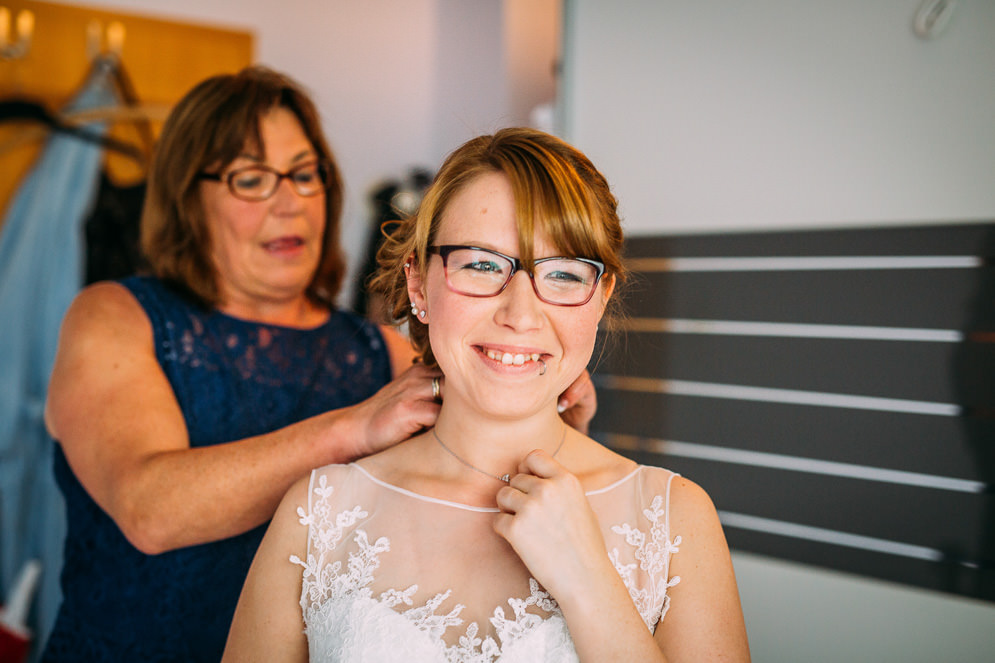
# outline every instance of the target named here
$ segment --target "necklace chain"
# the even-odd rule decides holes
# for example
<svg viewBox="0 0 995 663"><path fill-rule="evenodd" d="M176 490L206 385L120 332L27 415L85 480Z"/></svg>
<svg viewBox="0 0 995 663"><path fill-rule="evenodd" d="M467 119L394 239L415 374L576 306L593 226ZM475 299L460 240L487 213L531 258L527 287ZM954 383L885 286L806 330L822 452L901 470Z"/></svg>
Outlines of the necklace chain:
<svg viewBox="0 0 995 663"><path fill-rule="evenodd" d="M501 476L496 475L481 469L473 465L458 455L444 443L438 435L434 426L432 430L433 435L442 448L462 464L471 469L479 473L505 483L510 483L510 474L507 473ZM563 423L563 432L559 444L551 456L555 458L561 449L565 441L567 425Z"/></svg>

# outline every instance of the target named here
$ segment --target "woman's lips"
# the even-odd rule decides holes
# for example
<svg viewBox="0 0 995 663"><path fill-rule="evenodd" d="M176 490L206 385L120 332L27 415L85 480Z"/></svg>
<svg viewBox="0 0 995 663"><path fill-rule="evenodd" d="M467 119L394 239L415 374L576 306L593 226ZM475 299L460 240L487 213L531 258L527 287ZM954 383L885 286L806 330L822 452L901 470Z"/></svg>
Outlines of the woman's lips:
<svg viewBox="0 0 995 663"><path fill-rule="evenodd" d="M278 252L296 249L304 245L304 239L298 236L289 236L274 239L263 243L263 247L269 251Z"/></svg>

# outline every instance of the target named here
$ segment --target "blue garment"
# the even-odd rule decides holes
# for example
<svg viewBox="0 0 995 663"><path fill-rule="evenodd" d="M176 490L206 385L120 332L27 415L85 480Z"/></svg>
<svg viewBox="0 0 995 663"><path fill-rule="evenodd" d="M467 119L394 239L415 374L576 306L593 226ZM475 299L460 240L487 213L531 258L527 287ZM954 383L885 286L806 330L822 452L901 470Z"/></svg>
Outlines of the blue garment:
<svg viewBox="0 0 995 663"><path fill-rule="evenodd" d="M377 326L353 314L333 310L328 321L316 329L302 330L245 321L197 306L158 280L135 276L122 281L137 298L152 322L156 356L172 387L185 418L191 446L200 447L267 433L325 411L352 405L374 394L390 377L389 356ZM69 527L62 580L64 601L43 658L48 661L143 661L219 661L239 594L265 526L225 540L149 556L131 546L111 519L89 497L58 450L54 470L66 498Z"/></svg>
<svg viewBox="0 0 995 663"><path fill-rule="evenodd" d="M50 470L54 445L43 424L43 410L62 317L83 282L82 225L96 191L102 159L102 147L64 134L54 133L13 197L0 233L0 534L0 592L8 592L20 567L30 558L42 561L41 585L28 623L37 640L42 640L52 624L60 598L58 580L65 529L64 505ZM82 89L67 108L70 112L118 104L111 68L99 63ZM86 125L89 132L98 136L106 130L103 123Z"/></svg>

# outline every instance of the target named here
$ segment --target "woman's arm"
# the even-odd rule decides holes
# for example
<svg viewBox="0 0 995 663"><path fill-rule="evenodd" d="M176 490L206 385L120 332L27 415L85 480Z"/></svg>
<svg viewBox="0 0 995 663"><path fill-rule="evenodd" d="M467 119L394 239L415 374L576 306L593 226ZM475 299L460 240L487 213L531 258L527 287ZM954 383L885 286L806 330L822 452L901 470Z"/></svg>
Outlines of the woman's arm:
<svg viewBox="0 0 995 663"><path fill-rule="evenodd" d="M371 398L356 405L318 415L269 434L202 448L191 448L181 410L154 353L151 324L135 298L120 284L100 283L81 292L66 313L46 403L46 421L52 436L60 442L71 468L94 500L112 517L132 544L149 554L230 537L268 521L291 483L314 467L354 459L393 444L434 423L439 406L431 397L431 378L439 373L415 365Z"/></svg>
<svg viewBox="0 0 995 663"><path fill-rule="evenodd" d="M295 483L281 503L263 539L251 566L237 605L222 661L244 663L258 662L308 661L308 643L303 632L304 626L300 602L302 586L302 567L289 561L292 554L307 563L307 528L300 524L297 509L298 505L307 504L308 476Z"/></svg>

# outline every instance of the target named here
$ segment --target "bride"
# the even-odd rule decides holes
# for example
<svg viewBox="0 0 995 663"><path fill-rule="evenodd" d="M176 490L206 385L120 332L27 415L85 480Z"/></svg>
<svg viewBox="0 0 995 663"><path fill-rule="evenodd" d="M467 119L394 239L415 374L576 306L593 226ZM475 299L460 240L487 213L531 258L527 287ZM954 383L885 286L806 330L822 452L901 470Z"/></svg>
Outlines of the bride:
<svg viewBox="0 0 995 663"><path fill-rule="evenodd" d="M225 661L451 661L749 661L747 639L728 548L713 505L701 487L664 469L637 465L563 423L556 399L589 364L602 315L610 315L626 273L621 262L622 235L614 198L604 178L582 153L554 137L528 129L508 129L467 142L447 159L416 213L393 232L379 255L381 270L374 285L383 291L427 365L440 367L446 378L434 388L444 400L435 427L406 442L351 464L318 468L288 491L256 556L239 601L225 653Z"/></svg>

